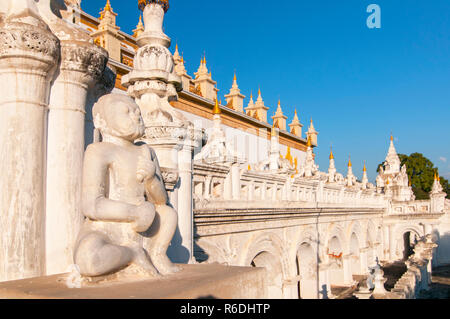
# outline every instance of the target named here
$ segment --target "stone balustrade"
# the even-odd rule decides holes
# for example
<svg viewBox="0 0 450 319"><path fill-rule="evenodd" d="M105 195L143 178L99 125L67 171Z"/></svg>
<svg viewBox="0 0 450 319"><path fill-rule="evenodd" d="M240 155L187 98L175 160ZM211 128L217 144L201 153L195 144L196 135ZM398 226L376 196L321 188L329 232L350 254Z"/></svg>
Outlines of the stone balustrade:
<svg viewBox="0 0 450 319"><path fill-rule="evenodd" d="M334 207L338 204L347 207L359 207L382 208L387 206L387 201L383 195L378 193L374 190L362 190L358 188L335 184L329 184L317 179L287 176L288 175L247 170L240 170L239 183L232 183L232 171L230 165L212 165L195 163L194 168L194 175L193 179L196 207L212 202L228 201L232 199L235 202L270 202L272 206L288 202L309 203L322 207ZM238 199L230 195L238 193Z"/></svg>
<svg viewBox="0 0 450 319"><path fill-rule="evenodd" d="M407 270L397 282L391 292L387 294L392 299L416 299L419 295L421 291L428 290L430 286L432 273L431 270L431 266L433 255L433 249L439 246L432 241L431 235L427 235L420 240L416 245L414 249L414 253L406 262Z"/></svg>

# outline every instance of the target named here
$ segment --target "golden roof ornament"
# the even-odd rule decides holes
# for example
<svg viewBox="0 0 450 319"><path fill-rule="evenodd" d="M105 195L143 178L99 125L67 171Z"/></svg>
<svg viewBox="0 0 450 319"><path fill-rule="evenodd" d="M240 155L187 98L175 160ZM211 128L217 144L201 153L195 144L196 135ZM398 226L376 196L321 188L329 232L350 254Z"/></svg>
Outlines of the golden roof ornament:
<svg viewBox="0 0 450 319"><path fill-rule="evenodd" d="M287 152L285 158L285 159L289 161L292 166L293 164L293 158L291 154L291 148L289 147L287 147Z"/></svg>
<svg viewBox="0 0 450 319"><path fill-rule="evenodd" d="M213 109L213 113L214 115L221 114L221 110L219 104L218 98L216 95L215 104L215 105Z"/></svg>
<svg viewBox="0 0 450 319"><path fill-rule="evenodd" d="M106 5L104 9L105 11L109 11L111 12L112 10L110 2L110 0L107 0L107 1Z"/></svg>
<svg viewBox="0 0 450 319"><path fill-rule="evenodd" d="M352 167L351 157L349 155L349 158L348 167Z"/></svg>
<svg viewBox="0 0 450 319"><path fill-rule="evenodd" d="M138 6L139 10L144 11L145 7L148 5L153 4L157 4L161 5L165 13L166 12L169 10L169 0L138 0Z"/></svg>
<svg viewBox="0 0 450 319"><path fill-rule="evenodd" d="M332 149L332 147L330 147L330 155L329 159L332 160L334 160L334 155Z"/></svg>
<svg viewBox="0 0 450 319"><path fill-rule="evenodd" d="M364 161L364 163L363 172L367 172L366 163L366 161Z"/></svg>
<svg viewBox="0 0 450 319"><path fill-rule="evenodd" d="M145 28L142 21L142 15L140 15L139 20L139 22L135 30L133 30L133 37L137 38L137 37L145 31Z"/></svg>
<svg viewBox="0 0 450 319"><path fill-rule="evenodd" d="M307 147L310 147L308 148L312 147L311 137L312 136L308 135L307 140Z"/></svg>

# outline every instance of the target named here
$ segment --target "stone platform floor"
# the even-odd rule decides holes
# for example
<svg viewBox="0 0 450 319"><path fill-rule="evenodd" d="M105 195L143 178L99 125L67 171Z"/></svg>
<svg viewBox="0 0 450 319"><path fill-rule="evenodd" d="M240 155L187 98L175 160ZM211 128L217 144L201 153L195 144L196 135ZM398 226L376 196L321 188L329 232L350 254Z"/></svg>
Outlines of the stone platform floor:
<svg viewBox="0 0 450 319"><path fill-rule="evenodd" d="M207 298L230 299L260 299L266 297L265 282L266 272L264 268L233 267L216 264L199 264L195 265L178 265L183 269L178 273L158 279L151 279L131 278L120 281L109 281L105 283L90 284L81 288L68 288L66 284L67 274L13 281L0 283L0 299L196 299Z"/></svg>

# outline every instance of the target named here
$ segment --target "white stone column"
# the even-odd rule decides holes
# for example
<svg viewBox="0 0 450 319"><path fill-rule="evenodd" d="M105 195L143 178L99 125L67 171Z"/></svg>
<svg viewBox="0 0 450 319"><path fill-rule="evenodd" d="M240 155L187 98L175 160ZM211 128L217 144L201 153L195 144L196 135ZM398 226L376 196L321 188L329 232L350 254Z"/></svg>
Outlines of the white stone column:
<svg viewBox="0 0 450 319"><path fill-rule="evenodd" d="M233 200L239 200L240 198L241 187L240 182L240 166L238 163L234 163L231 168L232 188L232 196Z"/></svg>
<svg viewBox="0 0 450 319"><path fill-rule="evenodd" d="M389 225L389 259L390 261L394 261L396 258L396 245L394 229L394 225Z"/></svg>
<svg viewBox="0 0 450 319"><path fill-rule="evenodd" d="M212 178L209 174L207 177L206 175L205 182L204 195L204 199L210 199L211 188L211 184Z"/></svg>
<svg viewBox="0 0 450 319"><path fill-rule="evenodd" d="M83 157L85 142L84 137L85 115L85 109L88 87L101 77L106 65L108 55L105 50L87 42L61 41L61 63L59 73L52 87L50 98L48 120L46 203L46 274L51 275L66 272L69 265L73 264L73 248L83 221L81 202Z"/></svg>
<svg viewBox="0 0 450 319"><path fill-rule="evenodd" d="M28 15L30 11L23 9L17 21L10 20L4 24L0 30L0 168L2 175L0 179L0 225L1 230L0 243L0 281L5 281L45 275L45 192L44 187L45 165L45 140L46 120L50 83L50 78L53 74L54 67L59 58L59 42L42 21Z"/></svg>
<svg viewBox="0 0 450 319"><path fill-rule="evenodd" d="M433 225L431 224L425 224L424 229L424 234L427 235L431 235L433 231Z"/></svg>
<svg viewBox="0 0 450 319"><path fill-rule="evenodd" d="M253 181L250 181L248 185L248 199L246 200L251 201L255 200L254 199L254 196L255 186Z"/></svg>
<svg viewBox="0 0 450 319"><path fill-rule="evenodd" d="M324 264L320 264L319 266L318 279L319 299L327 299L331 297L331 287L328 273L329 269L328 265Z"/></svg>
<svg viewBox="0 0 450 319"><path fill-rule="evenodd" d="M347 255L342 257L343 268L344 278L343 277L344 284L348 285L352 283L353 281L352 271L351 266L351 255Z"/></svg>
<svg viewBox="0 0 450 319"><path fill-rule="evenodd" d="M231 200L232 198L232 183L231 170L230 170L227 175L224 181L224 199L227 200Z"/></svg>
<svg viewBox="0 0 450 319"><path fill-rule="evenodd" d="M193 134L188 134L188 138L185 140L184 144L178 154L179 174L178 203L178 225L181 241L176 244L176 247L171 247L171 253L174 262L183 263L192 263L194 255L194 226L193 222L194 218L193 213L193 199L192 195L193 191L192 185L193 175L193 164L192 162L194 149L197 145L197 140ZM183 251L188 250L188 257Z"/></svg>
<svg viewBox="0 0 450 319"><path fill-rule="evenodd" d="M389 227L388 225L384 225L383 228L383 257L385 260L389 260Z"/></svg>
<svg viewBox="0 0 450 319"><path fill-rule="evenodd" d="M368 272L368 251L372 248L367 247L363 247L365 248L360 249L360 257L359 255L360 260L361 274L367 274Z"/></svg>

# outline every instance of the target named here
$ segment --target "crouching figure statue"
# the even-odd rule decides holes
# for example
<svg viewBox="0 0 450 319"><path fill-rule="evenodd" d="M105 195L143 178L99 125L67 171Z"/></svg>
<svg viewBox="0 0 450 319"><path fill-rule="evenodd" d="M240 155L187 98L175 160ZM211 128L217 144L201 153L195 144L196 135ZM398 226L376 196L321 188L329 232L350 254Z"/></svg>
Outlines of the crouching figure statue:
<svg viewBox="0 0 450 319"><path fill-rule="evenodd" d="M89 145L85 154L83 174L82 208L86 218L77 240L74 252L74 261L83 277L94 277L110 275L129 268L152 277L177 272L179 268L171 262L166 253L177 226L177 212L168 205L168 197L161 174L157 158L153 150L146 145L138 146L133 142L144 134L144 126L138 106L130 97L117 94L111 94L101 98L93 107L93 116L95 128L101 133L102 141Z"/></svg>

